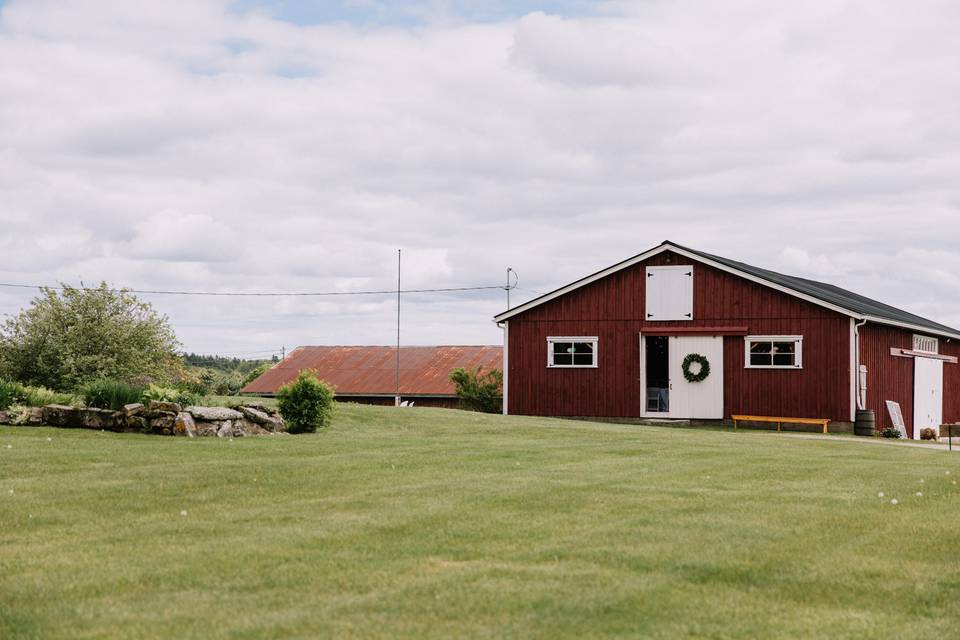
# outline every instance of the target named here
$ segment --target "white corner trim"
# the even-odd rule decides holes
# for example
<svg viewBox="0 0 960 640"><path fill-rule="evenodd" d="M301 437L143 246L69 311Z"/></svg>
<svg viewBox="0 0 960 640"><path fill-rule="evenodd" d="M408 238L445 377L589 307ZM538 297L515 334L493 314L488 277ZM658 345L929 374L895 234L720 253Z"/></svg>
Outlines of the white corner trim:
<svg viewBox="0 0 960 640"><path fill-rule="evenodd" d="M509 365L509 321L503 323L503 366L502 403L502 411L503 415L508 415Z"/></svg>

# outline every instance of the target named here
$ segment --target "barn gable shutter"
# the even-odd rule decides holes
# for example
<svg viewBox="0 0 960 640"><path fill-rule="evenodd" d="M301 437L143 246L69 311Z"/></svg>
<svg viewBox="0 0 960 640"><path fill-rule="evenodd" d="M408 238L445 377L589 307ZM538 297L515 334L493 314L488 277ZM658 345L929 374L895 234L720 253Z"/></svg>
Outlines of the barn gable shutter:
<svg viewBox="0 0 960 640"><path fill-rule="evenodd" d="M646 307L646 321L688 321L693 319L693 265L684 266L652 266L646 268L646 289L645 293Z"/></svg>

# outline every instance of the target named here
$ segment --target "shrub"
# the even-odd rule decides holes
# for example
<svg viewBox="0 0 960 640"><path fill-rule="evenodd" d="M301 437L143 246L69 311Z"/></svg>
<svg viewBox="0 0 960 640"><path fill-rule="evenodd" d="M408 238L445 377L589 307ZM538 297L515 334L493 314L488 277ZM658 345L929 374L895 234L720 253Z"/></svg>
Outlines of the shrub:
<svg viewBox="0 0 960 640"><path fill-rule="evenodd" d="M25 396L24 386L19 383L0 380L0 410L7 410L13 405L22 403Z"/></svg>
<svg viewBox="0 0 960 640"><path fill-rule="evenodd" d="M882 430L881 435L885 438L898 439L902 437L902 435L899 430L894 427L887 427Z"/></svg>
<svg viewBox="0 0 960 640"><path fill-rule="evenodd" d="M183 405L196 405L200 403L201 399L199 395L193 392L150 384L142 393L142 400L145 402L152 400L156 401L177 403Z"/></svg>
<svg viewBox="0 0 960 640"><path fill-rule="evenodd" d="M457 396L460 400L461 407L468 410L490 413L499 413L502 409L502 389L503 379L502 372L496 369L483 373L481 369L469 370L462 368L456 368L450 374L450 380L455 384Z"/></svg>
<svg viewBox="0 0 960 640"><path fill-rule="evenodd" d="M85 385L81 391L84 403L88 407L92 407L117 411L123 409L124 405L140 402L144 390L140 387L122 382L110 380L100 380Z"/></svg>
<svg viewBox="0 0 960 640"><path fill-rule="evenodd" d="M297 379L280 388L277 393L279 411L287 424L289 432L296 433L315 432L318 427L328 426L332 420L334 409L334 391L332 387L318 379L315 372L303 370L299 374Z"/></svg>

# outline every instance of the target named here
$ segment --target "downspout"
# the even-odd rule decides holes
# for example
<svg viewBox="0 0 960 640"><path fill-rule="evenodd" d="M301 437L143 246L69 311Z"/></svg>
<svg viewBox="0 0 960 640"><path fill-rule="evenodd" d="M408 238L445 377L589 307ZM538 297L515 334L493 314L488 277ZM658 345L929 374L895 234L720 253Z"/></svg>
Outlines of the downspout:
<svg viewBox="0 0 960 640"><path fill-rule="evenodd" d="M854 324L855 358L855 370L853 374L855 377L856 399L857 407L860 411L866 409L861 386L860 371L860 339L859 328L863 326L868 322L865 318Z"/></svg>

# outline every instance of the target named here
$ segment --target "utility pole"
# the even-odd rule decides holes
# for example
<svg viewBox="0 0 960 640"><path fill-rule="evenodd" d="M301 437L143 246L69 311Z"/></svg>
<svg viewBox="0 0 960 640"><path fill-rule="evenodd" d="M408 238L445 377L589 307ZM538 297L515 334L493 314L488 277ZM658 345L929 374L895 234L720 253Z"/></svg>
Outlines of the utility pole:
<svg viewBox="0 0 960 640"><path fill-rule="evenodd" d="M515 270L508 266L506 274L506 285L505 287L507 299L507 310L511 309L510 304L510 290L515 287L518 282L518 278ZM513 276L514 283L511 285L511 273Z"/></svg>
<svg viewBox="0 0 960 640"><path fill-rule="evenodd" d="M395 402L395 406L399 407L401 402L400 387L400 340L401 286L401 250L398 248L397 297L397 330L396 353L395 376L395 385L396 389Z"/></svg>
<svg viewBox="0 0 960 640"><path fill-rule="evenodd" d="M281 347L282 355L281 360L284 360L285 358L285 345Z"/></svg>

